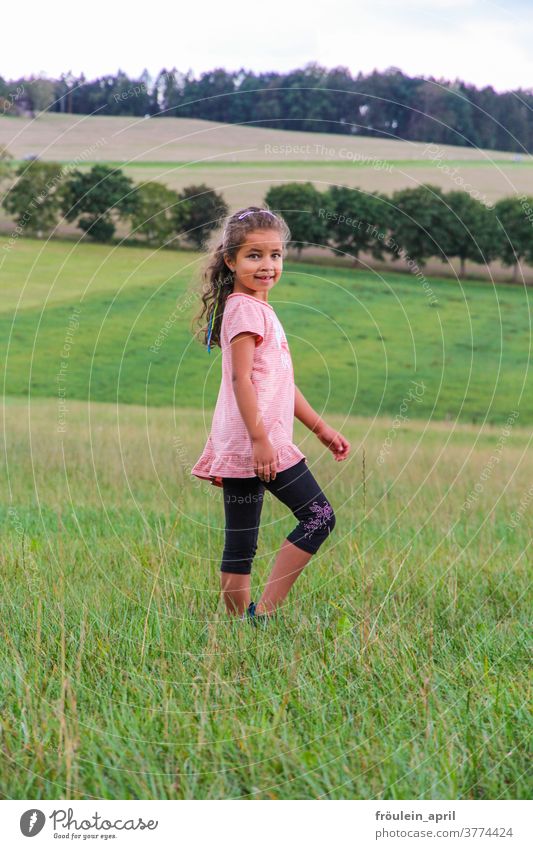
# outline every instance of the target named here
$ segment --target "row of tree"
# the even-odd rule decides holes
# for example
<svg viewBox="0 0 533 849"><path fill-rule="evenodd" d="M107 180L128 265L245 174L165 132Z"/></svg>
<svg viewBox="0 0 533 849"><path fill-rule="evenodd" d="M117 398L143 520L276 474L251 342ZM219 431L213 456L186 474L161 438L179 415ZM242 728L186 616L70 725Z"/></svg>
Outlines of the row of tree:
<svg viewBox="0 0 533 849"><path fill-rule="evenodd" d="M191 117L221 122L315 132L391 138L522 152L533 152L533 90L521 90L498 93L490 86L479 88L456 79L452 82L443 79L411 77L395 67L365 75L360 73L354 78L347 67L326 68L312 61L300 69L285 73L257 73L243 69L231 72L219 67L195 77L192 72L162 69L154 78L145 70L139 78L131 78L121 71L92 80L64 73L59 79L33 77L7 81L0 77L0 114L18 114L17 107L23 106L34 113L45 110L86 114Z"/></svg>
<svg viewBox="0 0 533 849"><path fill-rule="evenodd" d="M281 211L290 228L294 245L300 254L303 248L312 245L327 246L335 252L352 257L356 265L361 253L370 253L375 259L396 261L400 258L423 267L432 256L445 261L452 258L460 259L460 275L464 277L466 260L485 265L498 258L504 266L513 267L513 279L517 279L519 262L533 265L533 197L505 197L489 207L463 190L443 191L439 186L430 184L395 191L390 196L380 193L370 194L362 190L341 186L332 186L321 193L310 183L288 183L270 188L264 199L271 209Z"/></svg>
<svg viewBox="0 0 533 849"><path fill-rule="evenodd" d="M271 187L265 197L264 203L284 216L291 231L291 244L300 254L305 247L326 247L357 262L361 253L367 253L380 260L401 258L423 267L429 258L458 258L463 276L467 259L483 265L497 259L507 266L513 266L516 279L519 262L533 264L533 197L505 197L490 208L460 189L444 192L439 186L429 184L396 191L389 196L341 186L319 191L309 182L293 182ZM179 193L154 180L137 185L119 169L102 164L83 171L54 163L37 161L18 166L14 183L4 194L2 205L23 232L41 237L50 234L56 227L61 216L68 222L74 222L92 240L107 242L113 239L118 221L129 222L132 237L153 245L180 246L184 243L199 249L230 210L222 195L204 184L188 186Z"/></svg>
<svg viewBox="0 0 533 849"><path fill-rule="evenodd" d="M61 218L70 223L74 223L89 237L98 242L110 242L114 237L119 221L127 222L131 229L133 238L140 238L152 245L178 245L183 241L197 248L201 248L210 231L216 227L229 210L222 196L205 185L192 185L177 193L155 180L137 185L119 169L102 164L85 171L54 163L36 161L17 166L14 184L3 194L2 205L23 233L40 238L51 235Z"/></svg>

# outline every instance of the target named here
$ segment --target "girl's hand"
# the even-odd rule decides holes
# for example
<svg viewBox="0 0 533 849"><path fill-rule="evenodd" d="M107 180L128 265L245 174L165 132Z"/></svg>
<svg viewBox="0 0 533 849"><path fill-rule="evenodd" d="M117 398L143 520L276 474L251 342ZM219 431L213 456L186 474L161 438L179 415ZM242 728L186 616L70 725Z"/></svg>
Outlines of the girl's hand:
<svg viewBox="0 0 533 849"><path fill-rule="evenodd" d="M253 458L254 470L256 474L261 480L266 481L274 480L276 478L277 466L277 455L268 437L253 441Z"/></svg>
<svg viewBox="0 0 533 849"><path fill-rule="evenodd" d="M333 453L336 461L344 460L348 456L351 447L349 442L343 435L327 425L325 425L320 431L316 433L317 438Z"/></svg>

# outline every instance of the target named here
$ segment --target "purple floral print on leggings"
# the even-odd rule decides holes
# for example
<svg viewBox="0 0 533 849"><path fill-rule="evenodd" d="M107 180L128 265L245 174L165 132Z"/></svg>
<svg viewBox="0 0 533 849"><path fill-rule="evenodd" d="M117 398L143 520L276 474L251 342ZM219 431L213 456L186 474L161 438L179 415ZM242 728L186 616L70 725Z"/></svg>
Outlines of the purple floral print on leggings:
<svg viewBox="0 0 533 849"><path fill-rule="evenodd" d="M326 501L322 506L315 501L310 505L311 511L316 514L316 515L307 521L303 526L305 530L304 537L310 537L312 533L329 520L333 513L331 505Z"/></svg>

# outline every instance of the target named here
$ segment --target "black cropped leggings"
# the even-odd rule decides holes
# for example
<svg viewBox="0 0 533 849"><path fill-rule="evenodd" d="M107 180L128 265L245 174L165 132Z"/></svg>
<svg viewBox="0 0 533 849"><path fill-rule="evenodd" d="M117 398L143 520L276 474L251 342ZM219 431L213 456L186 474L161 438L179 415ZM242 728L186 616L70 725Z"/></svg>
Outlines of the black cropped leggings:
<svg viewBox="0 0 533 849"><path fill-rule="evenodd" d="M250 478L222 478L226 524L225 543L220 571L249 575L256 551L264 492L268 490L290 509L298 520L298 524L286 538L295 545L308 553L314 554L335 527L336 518L332 507L319 486L303 458L292 467L277 473L275 480L263 481L257 476Z"/></svg>

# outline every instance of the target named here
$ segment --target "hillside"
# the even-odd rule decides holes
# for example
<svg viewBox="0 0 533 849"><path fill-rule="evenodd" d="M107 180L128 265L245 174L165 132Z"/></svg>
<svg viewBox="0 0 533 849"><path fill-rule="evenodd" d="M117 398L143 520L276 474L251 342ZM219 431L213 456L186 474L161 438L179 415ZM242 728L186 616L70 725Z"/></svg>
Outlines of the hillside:
<svg viewBox="0 0 533 849"><path fill-rule="evenodd" d="M456 419L463 422L505 422L512 410L520 408L519 426L533 422L533 389L528 350L531 331L527 292L517 287L500 287L472 281L460 283L431 278L431 301L416 276L396 274L377 277L370 273L287 262L281 279L269 299L284 324L291 348L297 383L318 411L371 416L396 414L415 382L424 386L408 403L408 419ZM61 361L66 359L65 392L69 399L197 408L211 410L217 398L220 370L220 350L216 347L211 354L191 337L190 321L198 309L198 276L203 258L196 253L67 243L55 240L45 246L37 240L22 240L5 256L2 272L5 290L0 317L5 392L14 396L56 397ZM67 359L61 355L68 333L70 346Z"/></svg>

